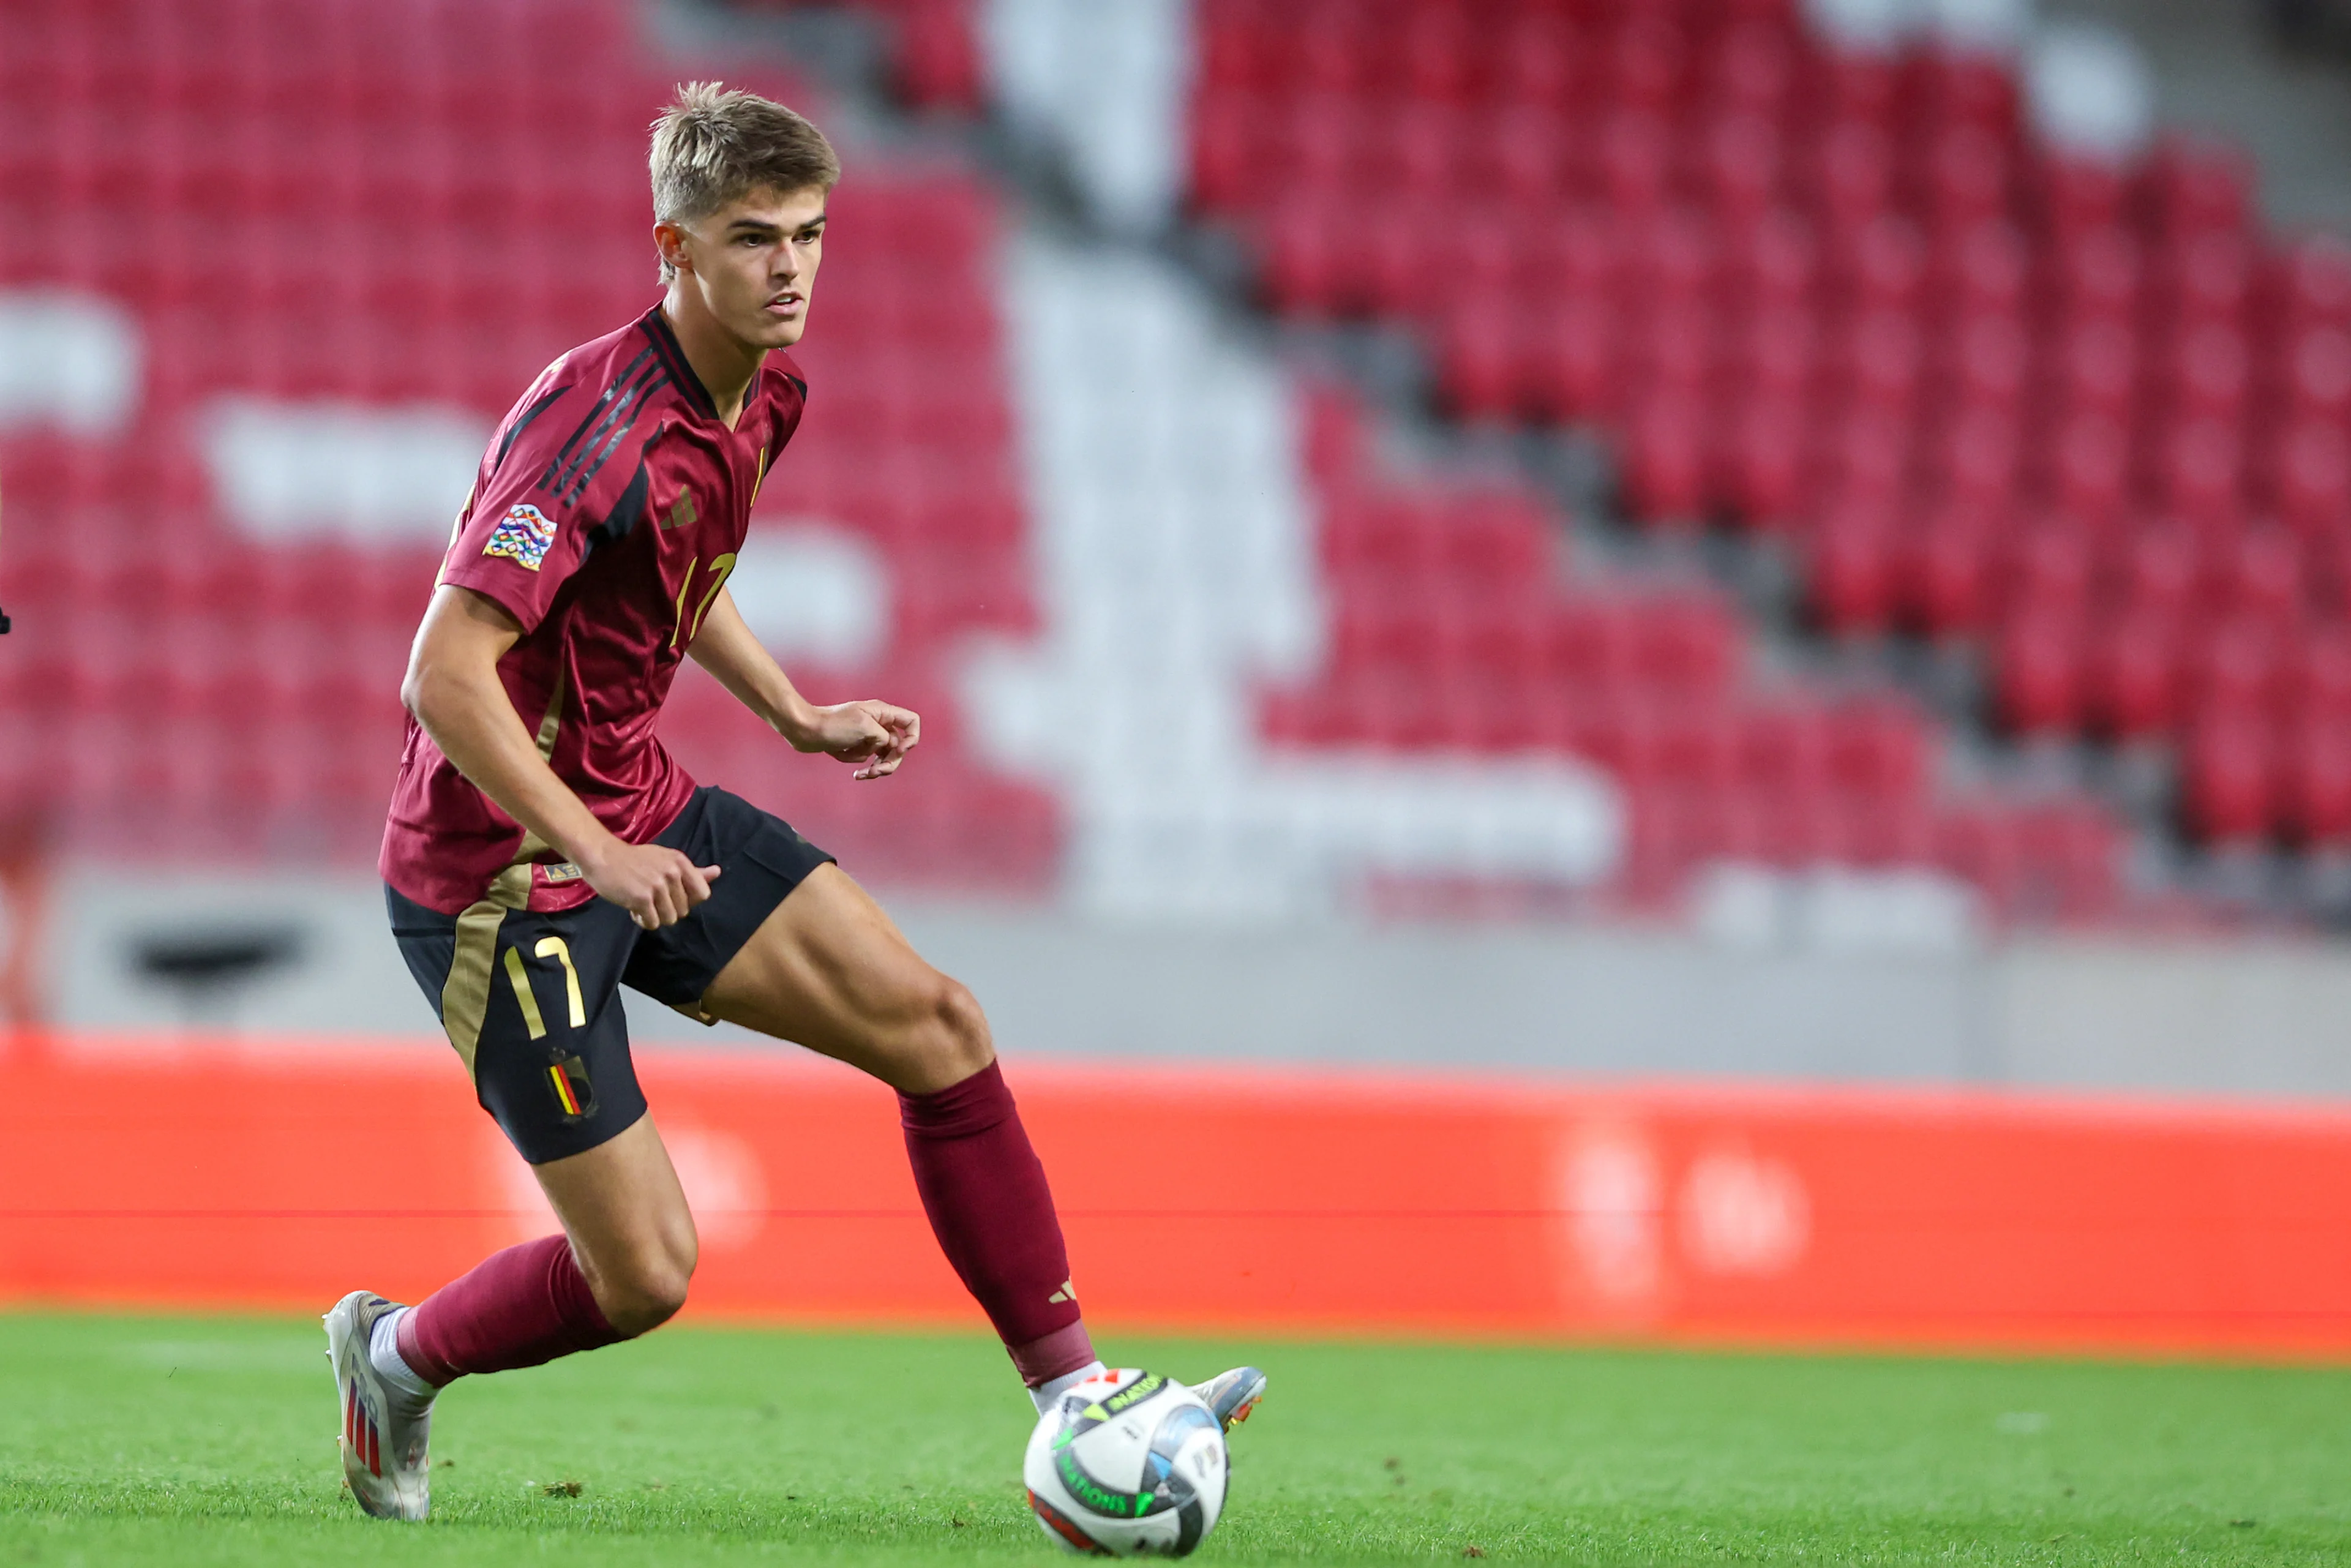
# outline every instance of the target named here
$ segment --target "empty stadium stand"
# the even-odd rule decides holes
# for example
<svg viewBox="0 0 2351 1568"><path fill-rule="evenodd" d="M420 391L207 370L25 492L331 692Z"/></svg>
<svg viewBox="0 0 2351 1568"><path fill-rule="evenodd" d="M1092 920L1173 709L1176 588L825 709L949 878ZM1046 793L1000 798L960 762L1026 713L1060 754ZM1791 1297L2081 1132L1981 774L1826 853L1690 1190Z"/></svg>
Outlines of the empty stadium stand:
<svg viewBox="0 0 2351 1568"><path fill-rule="evenodd" d="M0 6L0 455L9 523L0 577L17 629L0 648L0 817L37 821L64 852L175 857L371 858L399 744L398 676L452 517L494 419L556 352L624 322L656 298L643 172L644 129L671 83L627 5L605 1L242 0L198 8L150 0L61 7L13 0ZM1058 841L1051 799L969 761L941 654L972 630L1027 625L1023 498L1015 471L987 261L997 223L987 187L956 170L860 167L837 204L822 334L802 359L817 389L802 440L766 488L758 538L850 538L882 571L863 658L800 671L818 695L891 694L925 708L925 766L878 789L787 751L697 674L683 678L664 730L685 761L784 810L862 870L892 879L1036 893L1052 882ZM799 89L736 66L728 75L799 99Z"/></svg>
<svg viewBox="0 0 2351 1568"><path fill-rule="evenodd" d="M2181 759L2181 826L2211 842L2342 848L2351 829L2346 524L2351 496L2351 253L2328 240L2279 241L2252 216L2246 162L2225 148L2171 141L2137 167L2050 152L2021 122L2015 73L2000 57L1928 47L1893 54L1826 46L1785 2L1576 4L1339 3L1277 8L1201 0L1192 138L1194 209L1254 241L1265 301L1285 315L1403 322L1431 346L1447 409L1463 420L1593 423L1612 437L1626 509L1655 530L1723 526L1787 541L1802 559L1812 612L1830 634L1865 640L1897 631L1987 650L1998 726L2012 735L2168 744Z"/></svg>

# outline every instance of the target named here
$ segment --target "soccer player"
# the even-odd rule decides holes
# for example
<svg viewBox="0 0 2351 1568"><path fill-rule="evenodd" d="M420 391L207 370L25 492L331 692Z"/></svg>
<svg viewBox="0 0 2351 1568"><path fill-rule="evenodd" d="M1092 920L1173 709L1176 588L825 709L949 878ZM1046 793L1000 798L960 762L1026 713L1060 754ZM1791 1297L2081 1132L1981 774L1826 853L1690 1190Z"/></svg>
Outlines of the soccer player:
<svg viewBox="0 0 2351 1568"><path fill-rule="evenodd" d="M877 700L817 706L800 695L748 630L726 590L758 488L799 421L808 387L784 350L804 332L838 160L819 130L787 107L708 83L686 86L653 125L650 165L664 299L637 320L562 356L530 386L493 436L413 647L402 695L411 718L380 861L395 937L488 1110L534 1171L565 1231L499 1252L412 1307L355 1291L325 1315L350 1487L368 1514L417 1521L429 1510L427 1435L434 1395L456 1377L532 1365L647 1333L680 1310L697 1254L694 1219L633 1073L619 989L622 984L705 1021L724 1019L853 1064L897 1090L913 1175L939 1244L997 1330L1040 1411L1100 1367L1082 1321L1048 1186L970 993L922 961L875 903L822 851L743 799L689 780L653 733L679 661L691 655L797 751L830 755L872 781L894 774L920 740L918 715ZM1262 1394L1263 1375L1238 1367L1201 1388L1228 1428Z"/></svg>

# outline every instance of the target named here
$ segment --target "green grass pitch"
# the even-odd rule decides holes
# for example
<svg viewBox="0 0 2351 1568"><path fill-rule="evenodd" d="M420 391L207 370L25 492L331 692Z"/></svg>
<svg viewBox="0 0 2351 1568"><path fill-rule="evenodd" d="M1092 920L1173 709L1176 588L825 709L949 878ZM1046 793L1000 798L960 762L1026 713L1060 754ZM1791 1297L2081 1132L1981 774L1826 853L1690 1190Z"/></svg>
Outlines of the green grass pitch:
<svg viewBox="0 0 2351 1568"><path fill-rule="evenodd" d="M1200 1559L1237 1563L1527 1560L1606 1563L2351 1563L2351 1374L2346 1371L1281 1342L1185 1342L1108 1336L1117 1357L1196 1377L1246 1358L1271 1371L1269 1402L1236 1437L1231 1504ZM308 1320L0 1314L0 1568L14 1564L650 1563L851 1561L906 1564L1060 1561L1022 1505L1017 1466L1030 1418L999 1349L979 1337L670 1329L636 1343L453 1389L437 1419L434 1520L422 1528L365 1521L340 1491L322 1333Z"/></svg>

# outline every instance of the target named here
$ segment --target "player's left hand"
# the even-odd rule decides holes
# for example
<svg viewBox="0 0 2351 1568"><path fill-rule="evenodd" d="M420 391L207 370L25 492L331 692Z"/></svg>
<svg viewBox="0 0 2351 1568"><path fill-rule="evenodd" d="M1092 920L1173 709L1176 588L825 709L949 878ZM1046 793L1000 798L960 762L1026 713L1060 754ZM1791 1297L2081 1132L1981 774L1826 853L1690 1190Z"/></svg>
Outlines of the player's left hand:
<svg viewBox="0 0 2351 1568"><path fill-rule="evenodd" d="M878 779L894 772L920 738L920 718L914 712L870 699L815 709L808 736L799 745L801 749L825 752L846 763L862 764L853 777L858 779Z"/></svg>

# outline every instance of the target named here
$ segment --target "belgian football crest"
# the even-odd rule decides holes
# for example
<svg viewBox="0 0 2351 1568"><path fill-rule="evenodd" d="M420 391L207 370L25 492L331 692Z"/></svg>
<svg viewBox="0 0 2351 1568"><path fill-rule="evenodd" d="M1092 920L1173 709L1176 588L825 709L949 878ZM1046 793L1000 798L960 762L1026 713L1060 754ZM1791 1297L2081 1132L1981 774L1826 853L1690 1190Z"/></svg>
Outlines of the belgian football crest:
<svg viewBox="0 0 2351 1568"><path fill-rule="evenodd" d="M594 1113L596 1107L594 1092L583 1061L576 1054L546 1068L548 1079L561 1113L561 1120L567 1124L581 1121Z"/></svg>

